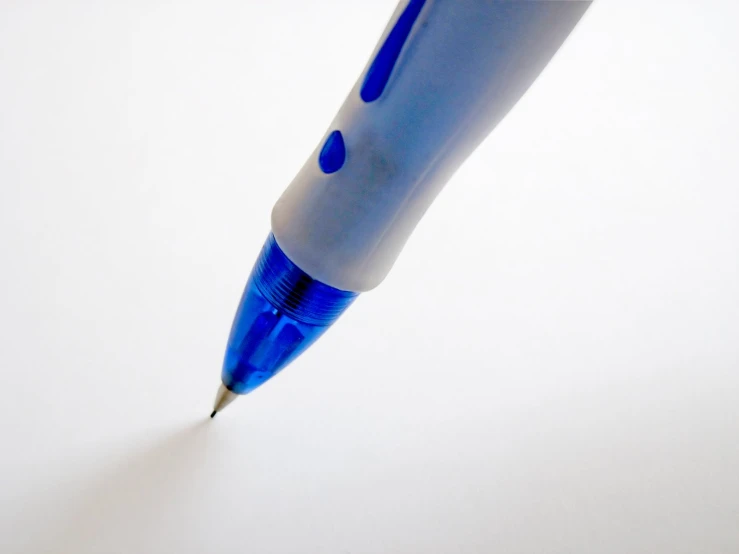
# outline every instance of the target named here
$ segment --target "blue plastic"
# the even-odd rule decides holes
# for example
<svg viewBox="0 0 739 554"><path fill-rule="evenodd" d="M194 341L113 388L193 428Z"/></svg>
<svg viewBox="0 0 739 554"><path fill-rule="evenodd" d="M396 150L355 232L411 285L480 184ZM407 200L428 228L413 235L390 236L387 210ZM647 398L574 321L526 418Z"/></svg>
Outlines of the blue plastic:
<svg viewBox="0 0 739 554"><path fill-rule="evenodd" d="M377 100L382 94L402 49L419 14L425 3L425 0L410 0L408 4L396 22L374 59L366 75L360 91L360 97L367 103Z"/></svg>
<svg viewBox="0 0 739 554"><path fill-rule="evenodd" d="M272 377L286 366L326 331L355 299L358 293L339 290L313 279L294 264L278 246L274 236L270 234L262 250L244 290L232 327L225 356L222 373L222 381L229 390L239 394L246 394Z"/></svg>
<svg viewBox="0 0 739 554"><path fill-rule="evenodd" d="M319 155L319 166L324 173L329 174L336 172L343 166L346 158L346 149L342 134L339 130L334 130L328 137Z"/></svg>

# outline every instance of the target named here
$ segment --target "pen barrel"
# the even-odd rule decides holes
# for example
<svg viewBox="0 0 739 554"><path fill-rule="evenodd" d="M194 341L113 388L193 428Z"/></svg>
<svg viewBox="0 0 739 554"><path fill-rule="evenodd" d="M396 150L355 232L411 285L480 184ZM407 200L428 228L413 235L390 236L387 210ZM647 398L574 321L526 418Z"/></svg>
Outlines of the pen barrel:
<svg viewBox="0 0 739 554"><path fill-rule="evenodd" d="M450 177L524 94L568 36L591 2L572 0L518 0L496 1L470 0L415 0L400 2L362 74L316 148L272 210L272 231L285 254L310 276L337 289L360 292L374 288L385 278L414 228Z"/></svg>

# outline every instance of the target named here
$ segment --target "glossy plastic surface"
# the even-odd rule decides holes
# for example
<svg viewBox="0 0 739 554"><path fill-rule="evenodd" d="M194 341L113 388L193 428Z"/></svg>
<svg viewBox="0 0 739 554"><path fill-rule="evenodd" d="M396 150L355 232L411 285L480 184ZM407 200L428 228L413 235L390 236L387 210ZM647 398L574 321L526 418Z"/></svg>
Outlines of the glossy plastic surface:
<svg viewBox="0 0 739 554"><path fill-rule="evenodd" d="M235 393L242 394L248 393L272 377L291 362L330 327L356 297L357 293L339 290L313 279L288 259L270 233L244 290L232 327L225 356L222 373L222 380L225 386Z"/></svg>
<svg viewBox="0 0 739 554"><path fill-rule="evenodd" d="M378 99L383 92L403 47L417 18L426 0L410 0L391 30L374 58L366 75L360 91L360 96L364 102L372 102Z"/></svg>
<svg viewBox="0 0 739 554"><path fill-rule="evenodd" d="M377 286L385 278L421 218L453 174L518 101L550 61L591 3L583 1L477 0L401 0L367 64L325 134L272 211L272 229L284 252L302 269L320 281L342 290L367 291ZM338 129L341 134L346 157L341 166L322 163L324 145L333 143L329 135Z"/></svg>
<svg viewBox="0 0 739 554"><path fill-rule="evenodd" d="M328 137L319 155L319 165L322 171L327 174L334 173L343 167L346 157L346 150L342 135L339 130L335 130Z"/></svg>

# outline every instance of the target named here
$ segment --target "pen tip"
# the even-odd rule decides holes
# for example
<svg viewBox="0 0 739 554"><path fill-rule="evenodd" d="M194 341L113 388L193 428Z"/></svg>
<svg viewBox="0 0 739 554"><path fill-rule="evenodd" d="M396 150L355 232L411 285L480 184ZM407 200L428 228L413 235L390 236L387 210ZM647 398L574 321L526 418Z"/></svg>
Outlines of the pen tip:
<svg viewBox="0 0 739 554"><path fill-rule="evenodd" d="M217 410L214 410L210 415L211 420L213 418L214 418L217 413Z"/></svg>
<svg viewBox="0 0 739 554"><path fill-rule="evenodd" d="M210 417L212 418L221 411L236 398L239 396L227 388L222 384L221 385L217 393L212 412Z"/></svg>

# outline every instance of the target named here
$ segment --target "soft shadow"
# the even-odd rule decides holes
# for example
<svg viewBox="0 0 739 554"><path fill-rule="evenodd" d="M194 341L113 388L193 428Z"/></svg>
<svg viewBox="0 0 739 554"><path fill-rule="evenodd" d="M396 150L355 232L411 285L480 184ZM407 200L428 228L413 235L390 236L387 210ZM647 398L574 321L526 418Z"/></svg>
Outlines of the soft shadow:
<svg viewBox="0 0 739 554"><path fill-rule="evenodd" d="M172 433L114 461L107 460L106 464L112 467L99 476L83 477L81 481L90 483L64 497L52 499L59 509L60 520L51 533L37 537L36 545L29 550L34 553L133 552L167 538L159 536L164 529L172 530L187 522L186 512L197 506L197 498L202 495L199 487L205 486L204 475L209 431L213 430L208 419Z"/></svg>

